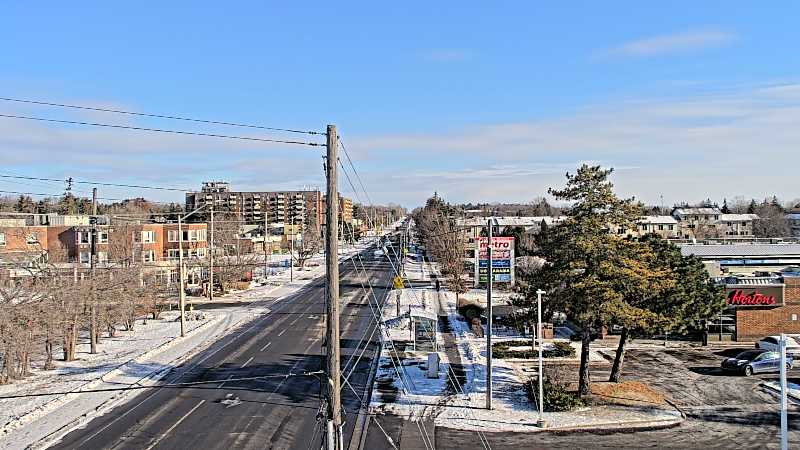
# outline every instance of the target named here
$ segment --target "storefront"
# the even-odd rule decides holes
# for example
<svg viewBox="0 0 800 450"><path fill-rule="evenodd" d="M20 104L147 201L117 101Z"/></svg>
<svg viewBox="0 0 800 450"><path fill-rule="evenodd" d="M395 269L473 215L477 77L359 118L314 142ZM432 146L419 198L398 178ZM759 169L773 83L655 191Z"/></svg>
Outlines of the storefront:
<svg viewBox="0 0 800 450"><path fill-rule="evenodd" d="M767 336L783 333L800 334L800 277L784 276L782 277L729 277L724 279L726 300L728 307L723 314L709 322L709 340L755 341Z"/></svg>

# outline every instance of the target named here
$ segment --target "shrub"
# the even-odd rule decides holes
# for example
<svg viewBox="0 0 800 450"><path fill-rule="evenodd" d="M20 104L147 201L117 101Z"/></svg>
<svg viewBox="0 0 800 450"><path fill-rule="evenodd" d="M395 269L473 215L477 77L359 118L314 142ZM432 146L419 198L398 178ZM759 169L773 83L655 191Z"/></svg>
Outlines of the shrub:
<svg viewBox="0 0 800 450"><path fill-rule="evenodd" d="M575 348L571 346L568 342L562 342L554 342L554 349L550 351L553 353L552 357L574 357L576 353ZM547 352L544 353L547 354Z"/></svg>
<svg viewBox="0 0 800 450"><path fill-rule="evenodd" d="M538 351L531 348L523 350L510 350L510 347L530 347L531 341L516 340L512 341L503 341L492 344L493 356L500 359L509 358L527 359L534 358L538 358ZM548 358L571 357L575 357L575 349L569 343L563 342L554 342L554 348L544 350L544 357Z"/></svg>
<svg viewBox="0 0 800 450"><path fill-rule="evenodd" d="M545 377L543 381L544 410L550 412L558 412L569 411L573 409L584 405L583 400L576 394L567 390L565 385L549 377ZM536 403L538 394L538 381L532 377L525 386L527 395L530 401Z"/></svg>

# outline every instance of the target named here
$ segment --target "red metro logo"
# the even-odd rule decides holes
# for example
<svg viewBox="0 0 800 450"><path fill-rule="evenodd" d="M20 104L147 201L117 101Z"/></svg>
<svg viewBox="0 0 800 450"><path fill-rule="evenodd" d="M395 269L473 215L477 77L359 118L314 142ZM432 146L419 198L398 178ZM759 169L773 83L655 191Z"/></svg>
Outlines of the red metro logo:
<svg viewBox="0 0 800 450"><path fill-rule="evenodd" d="M745 293L741 290L736 290L729 293L727 299L728 305L735 306L770 306L778 304L774 295L766 295L759 292Z"/></svg>

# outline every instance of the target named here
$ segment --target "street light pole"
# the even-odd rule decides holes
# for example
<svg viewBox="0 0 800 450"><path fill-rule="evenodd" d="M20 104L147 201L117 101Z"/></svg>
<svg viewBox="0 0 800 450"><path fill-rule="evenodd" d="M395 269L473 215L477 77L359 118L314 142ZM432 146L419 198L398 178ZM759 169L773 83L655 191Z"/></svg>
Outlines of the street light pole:
<svg viewBox="0 0 800 450"><path fill-rule="evenodd" d="M209 251L210 261L209 284L209 294L208 296L210 301L213 301L214 277L214 214L213 203L210 212L210 224L211 230L210 229Z"/></svg>
<svg viewBox="0 0 800 450"><path fill-rule="evenodd" d="M493 270L492 257L492 218L487 220L487 256L488 260L487 265L487 323L486 342L487 348L486 352L487 356L486 381L486 410L492 410L492 361L493 357L492 346L492 326L493 318L492 297L493 277L492 268ZM480 255L480 245L478 251Z"/></svg>
<svg viewBox="0 0 800 450"><path fill-rule="evenodd" d="M294 218L292 215L290 218L290 230L291 234L290 249L289 268L290 266L290 283L293 282L293 268L294 260L293 262L294 254L294 243L295 237L294 222Z"/></svg>
<svg viewBox="0 0 800 450"><path fill-rule="evenodd" d="M185 337L185 289L184 285L185 281L185 276L183 268L183 247L182 243L183 239L182 228L182 218L179 214L178 219L178 230L179 252L179 275L180 279L179 288L179 298L180 320L180 333L181 337Z"/></svg>
<svg viewBox="0 0 800 450"><path fill-rule="evenodd" d="M538 351L538 368L539 372L538 379L538 388L539 394L537 404L538 402L539 412L537 424L540 428L544 428L546 424L543 417L543 354L542 331L542 322L541 309L542 295L547 293L539 288L536 292L537 296L537 329Z"/></svg>
<svg viewBox="0 0 800 450"><path fill-rule="evenodd" d="M783 332L780 337L780 419L781 441L781 450L788 450L788 427L787 404L787 376L786 347L786 336Z"/></svg>

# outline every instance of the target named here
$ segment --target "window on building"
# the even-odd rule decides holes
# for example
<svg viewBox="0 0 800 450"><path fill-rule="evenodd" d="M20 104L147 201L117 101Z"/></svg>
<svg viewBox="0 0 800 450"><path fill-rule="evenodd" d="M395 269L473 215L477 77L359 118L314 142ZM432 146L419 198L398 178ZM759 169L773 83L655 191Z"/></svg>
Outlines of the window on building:
<svg viewBox="0 0 800 450"><path fill-rule="evenodd" d="M180 255L179 250L180 249L169 249L168 252L168 258L171 259L178 259Z"/></svg>
<svg viewBox="0 0 800 450"><path fill-rule="evenodd" d="M106 252L98 252L97 255L97 261L101 263L109 262L108 261L108 253Z"/></svg>
<svg viewBox="0 0 800 450"><path fill-rule="evenodd" d="M76 242L79 244L89 244L90 242L90 232L86 231L80 231L76 233Z"/></svg>
<svg viewBox="0 0 800 450"><path fill-rule="evenodd" d="M154 243L155 241L155 232L152 230L146 230L141 232L142 239L142 243Z"/></svg>
<svg viewBox="0 0 800 450"><path fill-rule="evenodd" d="M31 232L33 233L29 233L26 237L26 243L29 245L39 244L38 234L35 232Z"/></svg>
<svg viewBox="0 0 800 450"><path fill-rule="evenodd" d="M662 231L664 230L664 226L663 224L659 224L658 226L658 230Z"/></svg>
<svg viewBox="0 0 800 450"><path fill-rule="evenodd" d="M5 233L0 233L0 246L6 246L6 240Z"/></svg>
<svg viewBox="0 0 800 450"><path fill-rule="evenodd" d="M198 230L197 230L191 229L193 230L188 230L188 241L192 242L196 242L198 239Z"/></svg>
<svg viewBox="0 0 800 450"><path fill-rule="evenodd" d="M142 253L142 261L146 263L149 262L154 262L155 260L155 252L151 249L149 250L143 250Z"/></svg>
<svg viewBox="0 0 800 450"><path fill-rule="evenodd" d="M673 230L674 229L674 225L673 224L669 224L668 227L669 230Z"/></svg>
<svg viewBox="0 0 800 450"><path fill-rule="evenodd" d="M204 248L198 248L196 252L197 257L202 258L206 257L206 248L202 247Z"/></svg>
<svg viewBox="0 0 800 450"><path fill-rule="evenodd" d="M101 244L109 243L108 242L109 239L109 235L108 231L104 230L101 230L97 231L97 242Z"/></svg>
<svg viewBox="0 0 800 450"><path fill-rule="evenodd" d="M85 264L89 264L91 259L91 255L89 251L81 251L79 254L79 262Z"/></svg>
<svg viewBox="0 0 800 450"><path fill-rule="evenodd" d="M198 231L198 241L202 242L206 241L207 234L205 229L196 230Z"/></svg>
<svg viewBox="0 0 800 450"><path fill-rule="evenodd" d="M168 241L171 242L178 242L178 230L168 230Z"/></svg>

